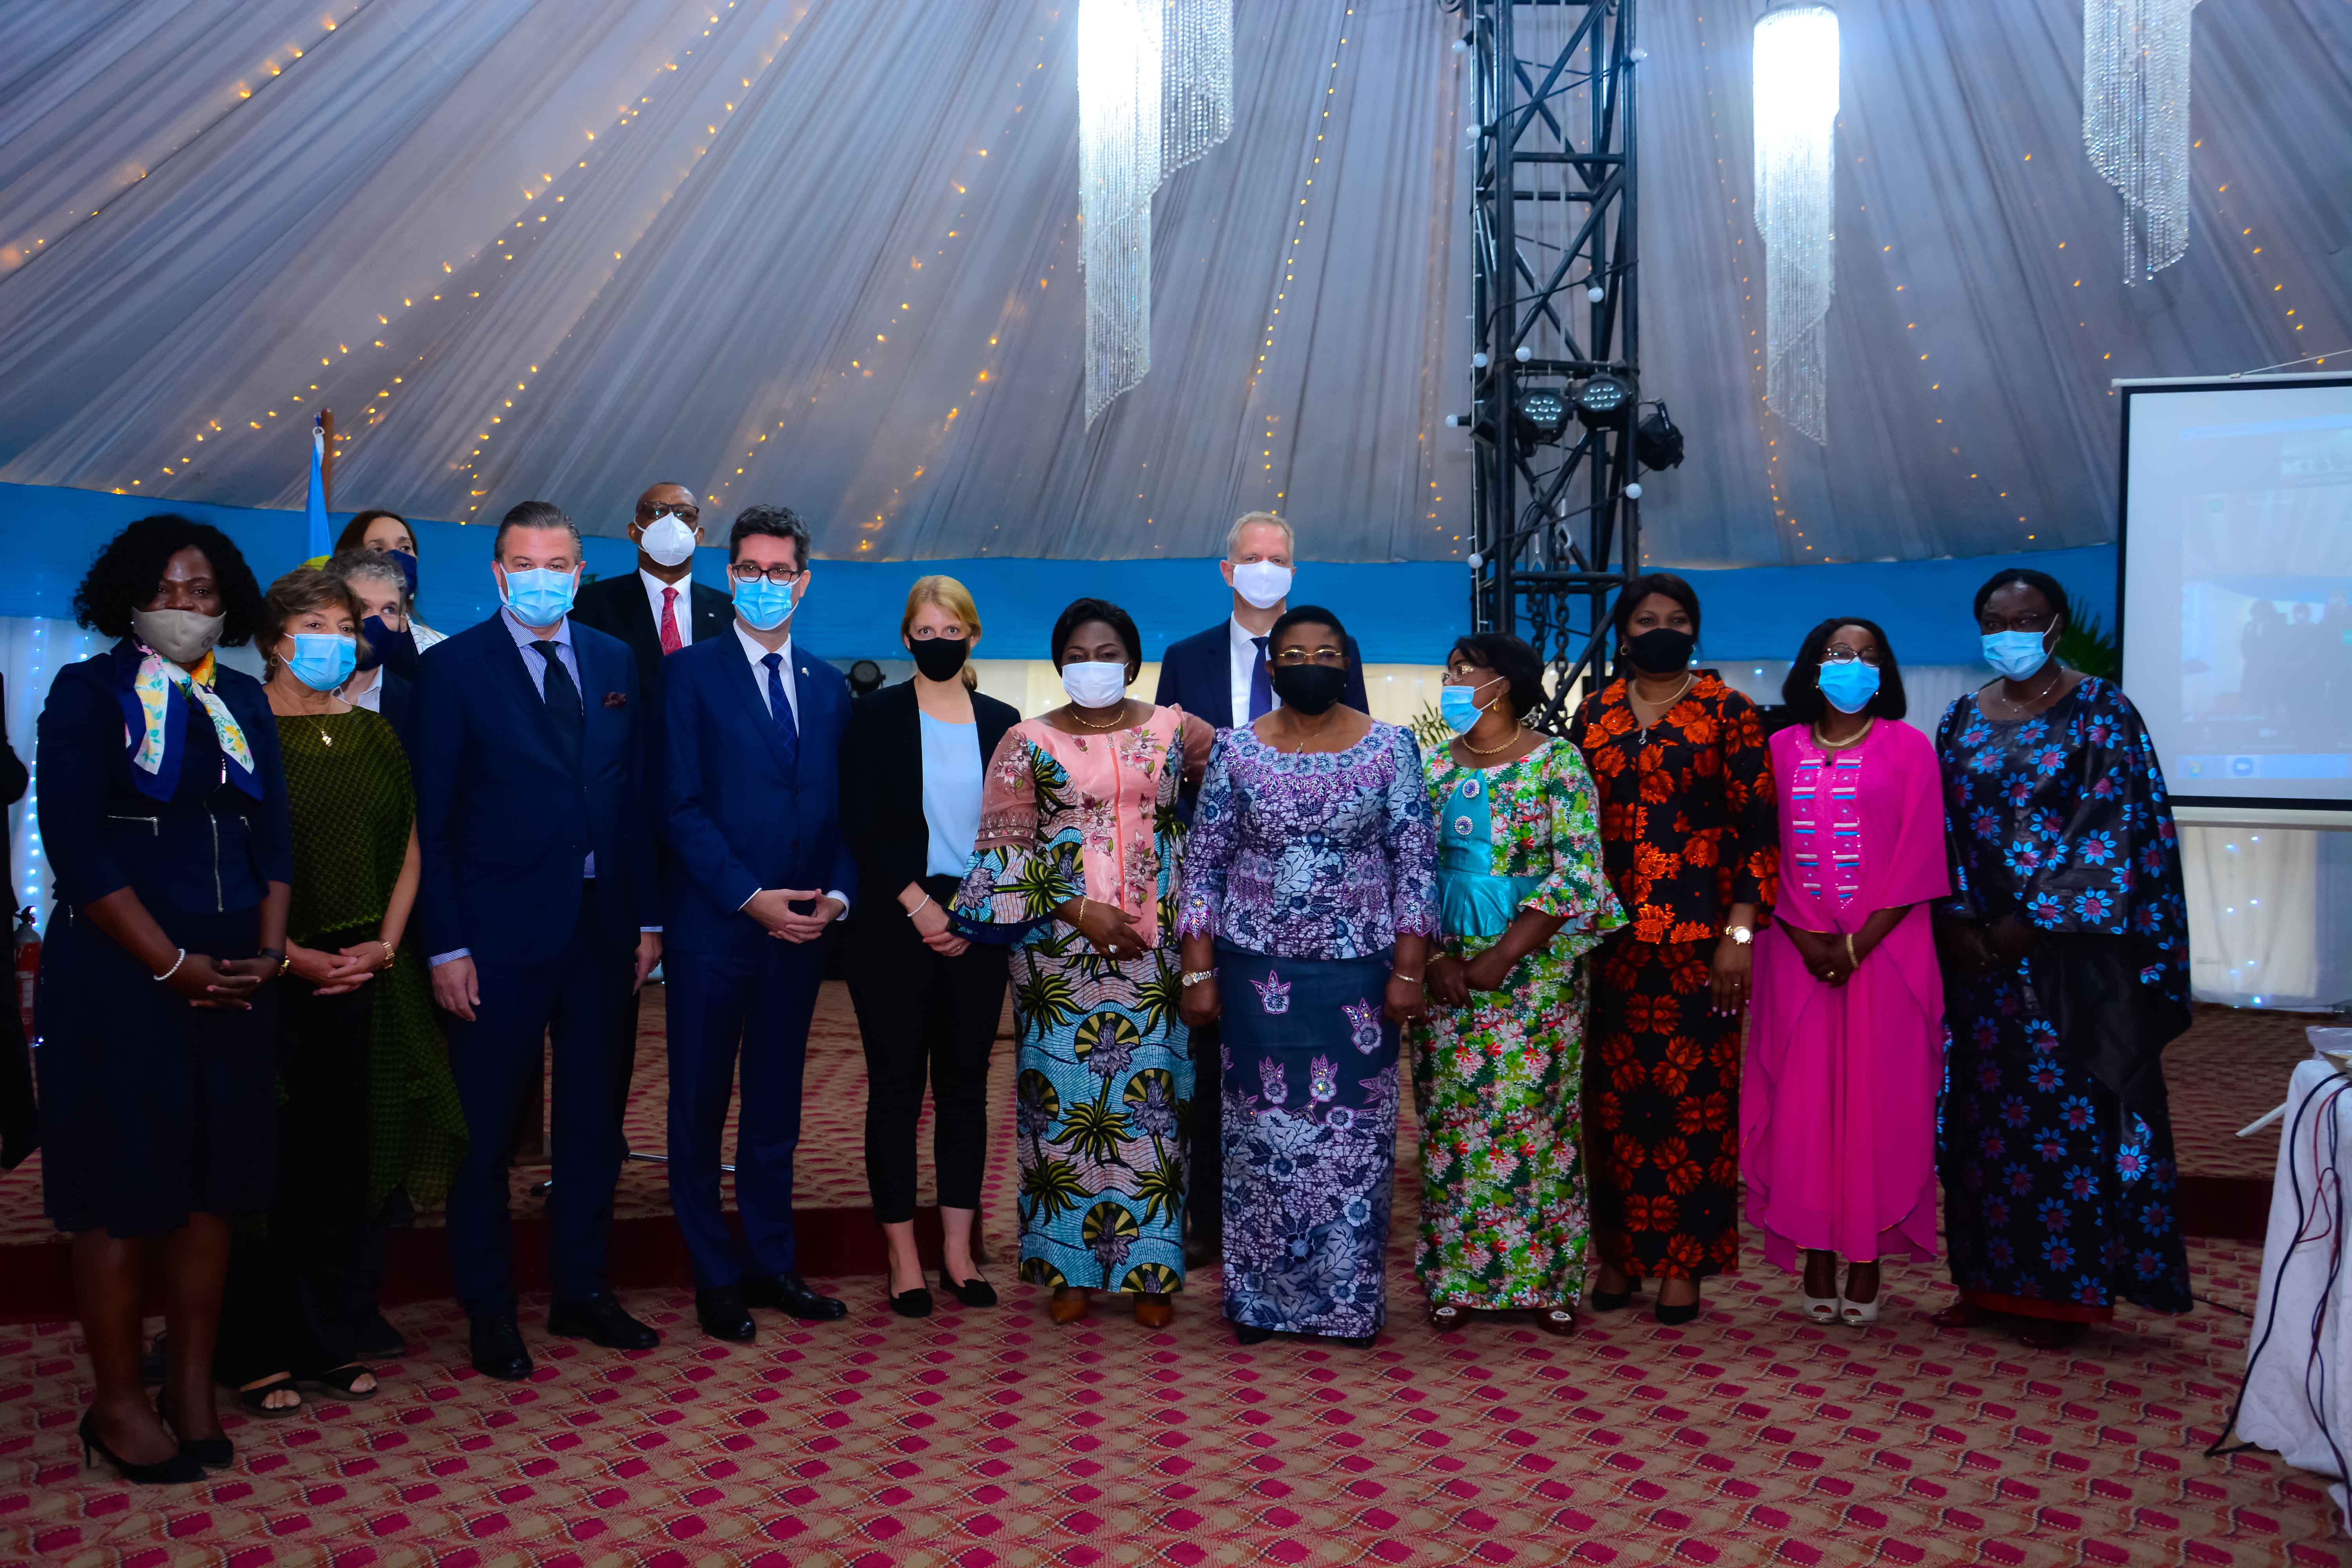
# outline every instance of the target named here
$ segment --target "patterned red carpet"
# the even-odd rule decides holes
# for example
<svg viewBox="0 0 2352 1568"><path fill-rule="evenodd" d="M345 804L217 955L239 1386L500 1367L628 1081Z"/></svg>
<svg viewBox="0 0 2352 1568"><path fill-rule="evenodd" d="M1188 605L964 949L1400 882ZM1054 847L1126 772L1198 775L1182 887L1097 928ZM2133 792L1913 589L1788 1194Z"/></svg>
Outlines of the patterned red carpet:
<svg viewBox="0 0 2352 1568"><path fill-rule="evenodd" d="M88 1388L68 1326L0 1331L0 1563L653 1564L744 1562L871 1565L1345 1563L2337 1563L2345 1552L2317 1482L2259 1453L2207 1460L2243 1360L2255 1252L2192 1242L2200 1312L2174 1321L2131 1311L2066 1355L2035 1355L1998 1334L1936 1331L1925 1316L1950 1298L1937 1268L1889 1268L1887 1321L1866 1335L1810 1328L1786 1313L1793 1293L1750 1252L1746 1275L1717 1282L1699 1323L1664 1330L1638 1310L1596 1320L1570 1342L1495 1322L1443 1341L1423 1328L1409 1268L1415 1178L1408 1128L1391 1263L1391 1329L1370 1352L1283 1341L1243 1351L1220 1328L1215 1273L1195 1275L1172 1330L1148 1334L1113 1312L1065 1331L996 1263L1006 1308L906 1322L887 1315L872 1278L834 1281L854 1315L819 1331L764 1313L759 1345L726 1348L697 1338L686 1291L630 1294L667 1335L658 1351L625 1357L532 1335L541 1368L524 1386L493 1384L466 1366L462 1320L446 1305L395 1310L415 1350L366 1405L320 1405L283 1424L231 1420L241 1465L198 1490L139 1492L81 1467L72 1431ZM2222 1136L2267 1107L2300 1028L2212 1013L2173 1058L2175 1107ZM834 997L810 1079L810 1182L829 1204L863 1201L856 1038ZM998 1259L1013 1253L1010 1145L992 1164L988 1231ZM660 1167L636 1166L627 1203L660 1205ZM2225 1115L2203 1114L2209 1083L2234 1094Z"/></svg>

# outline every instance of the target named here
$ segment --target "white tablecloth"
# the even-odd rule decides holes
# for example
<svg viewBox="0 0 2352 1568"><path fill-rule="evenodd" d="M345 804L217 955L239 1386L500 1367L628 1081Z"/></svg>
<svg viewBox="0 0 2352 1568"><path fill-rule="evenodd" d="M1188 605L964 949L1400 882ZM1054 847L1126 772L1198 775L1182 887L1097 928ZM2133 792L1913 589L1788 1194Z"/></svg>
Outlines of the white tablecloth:
<svg viewBox="0 0 2352 1568"><path fill-rule="evenodd" d="M2327 1436L2352 1460L2352 1239L2344 1234L2343 1220L2352 1215L2352 1190L2338 1197L2334 1179L2323 1193L2317 1174L2329 1165L2331 1134L2336 1177L2352 1173L2352 1085L2330 1100L2331 1090L2347 1082L2322 1059L2299 1064L2293 1075L2263 1254L2260 1291L2249 1344L2250 1363L2236 1429L2242 1438L2278 1453L2291 1465L2336 1479L2329 1491L2340 1512L2347 1506L2343 1469ZM2344 1253L2332 1284L2328 1279L2331 1251Z"/></svg>

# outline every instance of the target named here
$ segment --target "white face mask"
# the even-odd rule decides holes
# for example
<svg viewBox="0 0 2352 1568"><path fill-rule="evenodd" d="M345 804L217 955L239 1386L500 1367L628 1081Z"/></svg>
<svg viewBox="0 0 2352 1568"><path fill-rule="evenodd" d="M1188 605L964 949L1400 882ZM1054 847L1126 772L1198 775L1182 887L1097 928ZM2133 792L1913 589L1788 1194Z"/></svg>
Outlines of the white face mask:
<svg viewBox="0 0 2352 1568"><path fill-rule="evenodd" d="M1095 662L1073 662L1063 666L1061 677L1066 692L1073 702L1082 708L1097 709L1108 707L1120 700L1127 688L1127 667L1122 663Z"/></svg>
<svg viewBox="0 0 2352 1568"><path fill-rule="evenodd" d="M1244 599L1258 609L1269 609L1282 603L1287 596L1294 576L1292 568L1270 562L1254 562L1235 565L1233 569L1233 584Z"/></svg>
<svg viewBox="0 0 2352 1568"><path fill-rule="evenodd" d="M640 548L651 558L663 566L676 567L690 560L696 546L695 531L673 513L665 510L641 530Z"/></svg>

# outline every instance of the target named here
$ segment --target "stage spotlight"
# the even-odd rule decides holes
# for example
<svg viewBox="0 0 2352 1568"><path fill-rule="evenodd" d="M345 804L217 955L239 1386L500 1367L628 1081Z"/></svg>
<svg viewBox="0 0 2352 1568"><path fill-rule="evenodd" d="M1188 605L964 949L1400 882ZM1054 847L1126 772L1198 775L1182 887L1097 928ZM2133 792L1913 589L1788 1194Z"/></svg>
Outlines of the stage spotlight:
<svg viewBox="0 0 2352 1568"><path fill-rule="evenodd" d="M1574 398L1577 416L1590 429L1618 422L1631 403L1633 390L1625 380L1607 373L1600 373L1589 378L1577 387Z"/></svg>
<svg viewBox="0 0 2352 1568"><path fill-rule="evenodd" d="M1531 445L1558 440L1570 422L1570 406L1567 397L1559 388L1538 387L1523 390L1516 400L1517 430L1523 444Z"/></svg>
<svg viewBox="0 0 2352 1568"><path fill-rule="evenodd" d="M885 682L886 677L878 665L871 659L861 658L854 662L846 673L846 679L854 696L865 696L880 688Z"/></svg>
<svg viewBox="0 0 2352 1568"><path fill-rule="evenodd" d="M1663 400L1653 405L1654 412L1641 420L1636 429L1635 450L1640 464L1646 469L1670 469L1679 466L1685 456L1685 436L1671 420Z"/></svg>

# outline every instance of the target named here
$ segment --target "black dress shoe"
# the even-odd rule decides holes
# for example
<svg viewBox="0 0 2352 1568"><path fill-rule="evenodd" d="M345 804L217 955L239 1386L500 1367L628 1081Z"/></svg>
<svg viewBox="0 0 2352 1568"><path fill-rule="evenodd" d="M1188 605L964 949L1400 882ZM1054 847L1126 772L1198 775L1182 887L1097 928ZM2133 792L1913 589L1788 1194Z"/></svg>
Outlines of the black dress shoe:
<svg viewBox="0 0 2352 1568"><path fill-rule="evenodd" d="M929 1289L920 1286L906 1291L887 1294L889 1307L896 1315L911 1319L924 1319L932 1315L935 1302Z"/></svg>
<svg viewBox="0 0 2352 1568"><path fill-rule="evenodd" d="M967 1308L983 1309L997 1306L999 1299L992 1285L983 1279L976 1278L961 1282L956 1281L943 1263L940 1277L941 1290Z"/></svg>
<svg viewBox="0 0 2352 1568"><path fill-rule="evenodd" d="M740 1286L745 1302L751 1306L779 1310L804 1322L839 1320L847 1314L846 1303L815 1291L795 1274L772 1277L747 1278Z"/></svg>
<svg viewBox="0 0 2352 1568"><path fill-rule="evenodd" d="M696 1300L697 1315L703 1332L711 1338L732 1342L751 1342L756 1336L756 1325L745 1305L741 1290L734 1286L697 1291Z"/></svg>
<svg viewBox="0 0 2352 1568"><path fill-rule="evenodd" d="M470 1320L469 1344L472 1364L482 1375L506 1381L528 1379L533 1369L532 1360L525 1345L515 1315L508 1312L482 1315Z"/></svg>
<svg viewBox="0 0 2352 1568"><path fill-rule="evenodd" d="M1268 1328L1243 1323L1236 1321L1232 1326L1234 1338L1239 1344L1248 1346L1265 1342L1273 1337L1275 1331Z"/></svg>
<svg viewBox="0 0 2352 1568"><path fill-rule="evenodd" d="M604 1348L623 1351L650 1350L659 1343L659 1333L625 1312L609 1293L601 1291L578 1300L555 1302L551 1309L548 1328L550 1332L562 1337L584 1338Z"/></svg>
<svg viewBox="0 0 2352 1568"><path fill-rule="evenodd" d="M404 1358L409 1351L404 1336L377 1311L371 1315L370 1321L361 1326L355 1337L352 1348L356 1356L368 1361L385 1361Z"/></svg>

